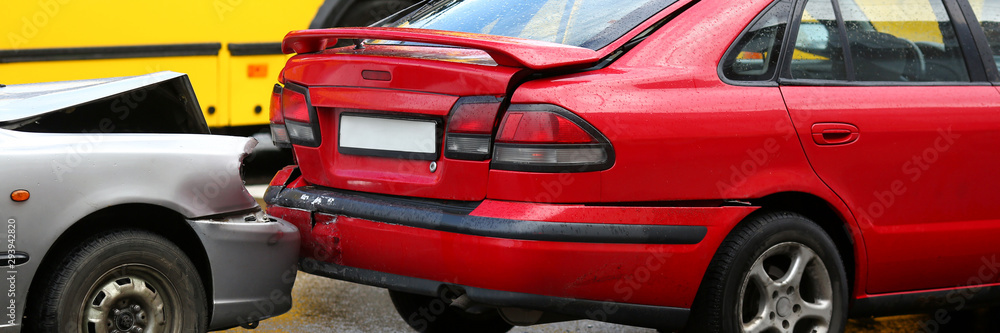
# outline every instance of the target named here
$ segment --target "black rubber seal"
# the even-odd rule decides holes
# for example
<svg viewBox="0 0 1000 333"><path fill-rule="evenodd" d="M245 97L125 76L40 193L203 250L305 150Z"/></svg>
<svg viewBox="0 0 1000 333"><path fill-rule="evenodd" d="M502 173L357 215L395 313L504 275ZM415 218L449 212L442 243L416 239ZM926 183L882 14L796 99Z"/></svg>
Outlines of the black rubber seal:
<svg viewBox="0 0 1000 333"><path fill-rule="evenodd" d="M232 56L242 56L265 55L283 55L281 48L281 42L271 42L269 43L230 43L227 47Z"/></svg>
<svg viewBox="0 0 1000 333"><path fill-rule="evenodd" d="M93 47L55 48L8 50L0 50L0 63L59 61L82 60L114 59L162 57L197 56L217 56L221 48L221 43L199 43L197 44L179 44Z"/></svg>

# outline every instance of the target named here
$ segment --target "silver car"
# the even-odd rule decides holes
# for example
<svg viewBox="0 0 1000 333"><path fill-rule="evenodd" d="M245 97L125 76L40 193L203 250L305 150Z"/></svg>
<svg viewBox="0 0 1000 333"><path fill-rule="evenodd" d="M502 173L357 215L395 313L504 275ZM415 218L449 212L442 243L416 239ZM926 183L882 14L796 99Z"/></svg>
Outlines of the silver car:
<svg viewBox="0 0 1000 333"><path fill-rule="evenodd" d="M201 332L239 326L254 327L258 321L289 311L300 241L298 230L288 223L266 215L245 189L241 174L242 161L257 144L254 139L210 135L186 74L162 72L142 76L0 87L0 217L6 230L3 247L3 294L0 298L0 332L34 331L39 332Z"/></svg>

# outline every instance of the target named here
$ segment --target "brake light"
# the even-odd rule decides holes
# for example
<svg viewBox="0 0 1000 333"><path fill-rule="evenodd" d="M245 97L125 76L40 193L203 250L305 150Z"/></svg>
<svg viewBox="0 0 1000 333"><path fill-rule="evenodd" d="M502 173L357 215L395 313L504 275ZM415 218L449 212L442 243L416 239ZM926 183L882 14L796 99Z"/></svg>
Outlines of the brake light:
<svg viewBox="0 0 1000 333"><path fill-rule="evenodd" d="M581 128L567 119L555 113L547 112L512 112L507 113L502 133L497 137L498 142L515 143L596 143L595 139Z"/></svg>
<svg viewBox="0 0 1000 333"><path fill-rule="evenodd" d="M445 157L453 159L474 160L485 160L489 158L493 130L496 123L496 119L502 99L491 96L474 96L460 98L451 110L446 133L445 144Z"/></svg>
<svg viewBox="0 0 1000 333"><path fill-rule="evenodd" d="M292 144L313 147L318 147L320 143L319 133L315 110L308 102L308 88L292 83L287 83L284 88L276 84L272 93L271 106L271 127L272 137L276 146L289 148Z"/></svg>
<svg viewBox="0 0 1000 333"><path fill-rule="evenodd" d="M598 130L578 116L567 110L554 105L511 105L500 125L493 154L492 168L502 170L537 172L581 172L605 170L614 165L614 153L610 142Z"/></svg>
<svg viewBox="0 0 1000 333"><path fill-rule="evenodd" d="M282 86L279 84L275 84L273 88L270 103L269 113L271 134L272 141L276 147L289 148L291 144L284 123L284 119L281 108L281 101L283 90Z"/></svg>
<svg viewBox="0 0 1000 333"><path fill-rule="evenodd" d="M294 90L293 86L289 85L289 89L283 89L283 92L281 96L281 104L283 117L287 120L295 120L301 122L308 123L310 120L309 107L304 92L299 92Z"/></svg>

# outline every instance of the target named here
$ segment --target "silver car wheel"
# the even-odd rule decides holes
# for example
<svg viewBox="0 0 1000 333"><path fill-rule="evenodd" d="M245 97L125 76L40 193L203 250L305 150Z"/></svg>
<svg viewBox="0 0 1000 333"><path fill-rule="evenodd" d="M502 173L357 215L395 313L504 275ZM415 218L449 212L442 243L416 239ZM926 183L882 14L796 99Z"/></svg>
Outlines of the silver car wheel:
<svg viewBox="0 0 1000 333"><path fill-rule="evenodd" d="M757 258L742 282L736 311L744 332L752 333L763 332L791 332L824 333L828 332L834 314L832 281L826 267L822 260L812 249L798 242L785 242L774 245Z"/></svg>
<svg viewBox="0 0 1000 333"><path fill-rule="evenodd" d="M168 325L168 318L178 318L176 314L170 315L171 303L178 299L176 292L161 273L145 265L122 265L106 273L94 283L84 301L82 315L83 315L81 332L98 333L153 333L167 331L172 325Z"/></svg>

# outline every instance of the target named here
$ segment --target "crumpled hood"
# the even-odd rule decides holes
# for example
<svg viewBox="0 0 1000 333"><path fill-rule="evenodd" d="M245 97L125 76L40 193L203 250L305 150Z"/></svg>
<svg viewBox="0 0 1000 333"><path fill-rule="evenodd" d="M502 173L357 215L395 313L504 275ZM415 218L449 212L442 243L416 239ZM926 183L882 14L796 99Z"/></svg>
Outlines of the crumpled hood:
<svg viewBox="0 0 1000 333"><path fill-rule="evenodd" d="M73 81L10 85L0 88L0 128L31 132L76 133L92 132L143 133L208 133L208 129L189 80L186 74L165 71L146 75Z"/></svg>

